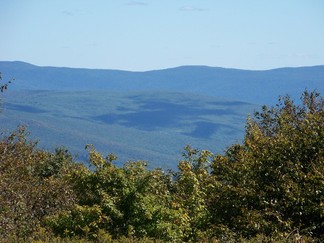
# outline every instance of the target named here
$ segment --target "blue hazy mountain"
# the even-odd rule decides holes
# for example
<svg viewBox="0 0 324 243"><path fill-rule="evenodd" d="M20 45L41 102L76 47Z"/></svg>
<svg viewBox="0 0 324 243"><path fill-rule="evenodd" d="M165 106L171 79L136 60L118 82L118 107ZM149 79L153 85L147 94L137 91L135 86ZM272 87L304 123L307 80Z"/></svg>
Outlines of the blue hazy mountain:
<svg viewBox="0 0 324 243"><path fill-rule="evenodd" d="M50 90L73 91L99 90L122 91L160 91L187 92L248 102L259 104L274 104L277 100L278 96L288 94L295 99L299 98L300 94L306 89L311 90L315 89L321 93L324 93L324 65L318 66L290 68L283 68L261 71L242 70L203 66L183 66L169 69L140 72L113 70L83 69L79 68L47 67L41 67L22 62L0 62L0 69L4 77L14 77L15 81L11 87L13 89L20 90L24 89L31 90Z"/></svg>

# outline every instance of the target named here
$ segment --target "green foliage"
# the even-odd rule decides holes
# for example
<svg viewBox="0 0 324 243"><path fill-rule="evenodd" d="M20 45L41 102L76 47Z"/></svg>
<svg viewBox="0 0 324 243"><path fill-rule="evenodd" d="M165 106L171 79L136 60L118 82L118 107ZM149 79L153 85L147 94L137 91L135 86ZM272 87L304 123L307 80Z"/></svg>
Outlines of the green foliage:
<svg viewBox="0 0 324 243"><path fill-rule="evenodd" d="M206 228L209 215L206 205L206 198L209 181L208 182L209 177L208 166L213 155L209 151L203 150L200 152L196 149L191 148L190 146L186 146L183 154L184 160L180 161L178 167L179 171L175 173L174 192L174 202L182 212L183 223L185 227L184 235L186 240L193 239L197 239L201 233Z"/></svg>
<svg viewBox="0 0 324 243"><path fill-rule="evenodd" d="M212 223L226 224L229 228L246 236L252 236L260 233L268 235L272 233L284 234L297 229L303 234L318 237L322 237L324 227L323 222L324 179L323 175L324 169L323 159L324 152L323 148L324 140L324 119L323 100L318 94L305 92L303 96L303 106L295 106L289 97L282 98L278 106L274 108L263 107L262 112L256 113L254 118L248 119L246 135L243 145L232 145L223 156L217 155L212 164L212 173L214 177L214 188L212 198L209 203L211 212L213 212Z"/></svg>
<svg viewBox="0 0 324 243"><path fill-rule="evenodd" d="M171 176L159 169L149 170L146 167L146 163L141 161L126 163L121 169L112 164L115 157L111 155L104 159L92 146L88 146L90 167L93 167L92 170L83 167L72 173L71 178L76 193L77 193L79 200L73 209L48 219L48 223L53 229L56 234L74 236L78 235L88 237L95 240L98 237L100 230L116 238L120 236L141 238L145 237L149 237L166 240L178 240L183 239L184 233L189 230L190 226L187 221L188 213L181 207L177 206L176 197L170 193L170 189L174 190L171 180Z"/></svg>
<svg viewBox="0 0 324 243"><path fill-rule="evenodd" d="M89 154L89 167L76 163L64 147L59 148L53 153L37 149L36 144L27 140L28 135L23 127L3 138L0 144L0 237L5 242L211 242L318 242L323 241L324 223L324 157L324 101L318 94L305 92L300 106L295 105L289 97L282 98L278 106L270 108L265 106L251 118L248 118L244 143L231 145L223 155L214 155L206 150L199 150L186 146L177 171L164 171L160 169L148 169L145 161L129 161L120 168L113 164L117 157L111 153L106 157L98 153L92 145L85 146Z"/></svg>
<svg viewBox="0 0 324 243"><path fill-rule="evenodd" d="M66 164L70 165L74 162L72 156L67 149L63 147L60 147L55 149L55 153L46 153L45 152L44 159L39 161L40 162L35 165L34 173L38 176L42 178L48 178L52 177L59 176L61 171L64 167ZM39 155L43 152L39 151Z"/></svg>

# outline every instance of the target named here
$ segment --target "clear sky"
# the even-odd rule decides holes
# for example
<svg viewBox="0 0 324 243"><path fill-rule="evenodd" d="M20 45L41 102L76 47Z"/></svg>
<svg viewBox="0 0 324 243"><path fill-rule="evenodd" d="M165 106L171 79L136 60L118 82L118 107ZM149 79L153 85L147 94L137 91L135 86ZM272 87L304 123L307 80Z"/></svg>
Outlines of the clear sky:
<svg viewBox="0 0 324 243"><path fill-rule="evenodd" d="M187 65L203 65L258 70L285 67L324 65L324 0L91 0L0 0L0 60L7 61L19 60L42 66L58 66L115 69L141 71Z"/></svg>

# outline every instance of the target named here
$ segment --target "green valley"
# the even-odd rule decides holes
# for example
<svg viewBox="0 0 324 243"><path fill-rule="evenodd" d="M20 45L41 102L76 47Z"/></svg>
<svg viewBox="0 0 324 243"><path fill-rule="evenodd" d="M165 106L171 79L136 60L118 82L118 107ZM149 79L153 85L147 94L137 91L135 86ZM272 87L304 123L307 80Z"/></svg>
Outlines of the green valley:
<svg viewBox="0 0 324 243"><path fill-rule="evenodd" d="M115 153L118 157L118 163L122 164L128 160L149 160L152 167L175 168L185 145L189 144L194 147L208 149L214 152L221 152L228 146L243 139L244 125L248 114L252 114L258 106L243 102L232 101L194 94L170 92L114 92L106 91L11 91L5 94L2 114L0 114L0 121L3 129L14 129L19 125L26 125L32 137L39 139L39 146L52 150L57 146L64 145L81 160L84 160L87 153L84 149L86 144L93 144L102 154Z"/></svg>

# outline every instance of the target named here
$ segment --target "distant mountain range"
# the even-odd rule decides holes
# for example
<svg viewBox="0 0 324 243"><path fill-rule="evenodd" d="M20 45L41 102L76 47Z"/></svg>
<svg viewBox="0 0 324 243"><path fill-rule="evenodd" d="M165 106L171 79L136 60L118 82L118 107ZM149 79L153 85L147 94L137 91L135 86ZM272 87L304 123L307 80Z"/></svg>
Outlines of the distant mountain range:
<svg viewBox="0 0 324 243"><path fill-rule="evenodd" d="M15 81L10 88L17 90L45 90L78 91L100 90L121 91L164 91L193 93L259 104L274 104L277 100L278 96L288 94L295 99L299 98L300 94L306 89L311 90L315 89L321 93L324 93L324 65L318 66L290 68L283 68L261 71L257 71L233 69L203 66L183 66L169 69L139 72L112 70L89 69L56 67L42 67L18 61L14 62L0 61L0 70L5 78L15 77Z"/></svg>

